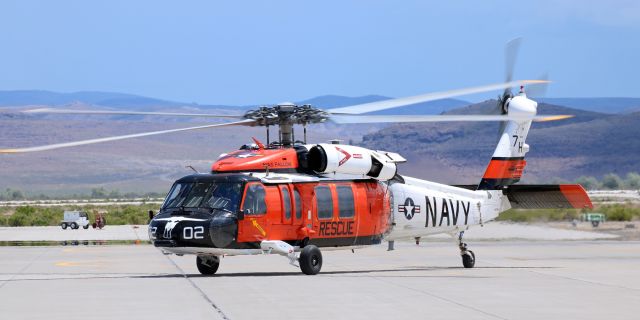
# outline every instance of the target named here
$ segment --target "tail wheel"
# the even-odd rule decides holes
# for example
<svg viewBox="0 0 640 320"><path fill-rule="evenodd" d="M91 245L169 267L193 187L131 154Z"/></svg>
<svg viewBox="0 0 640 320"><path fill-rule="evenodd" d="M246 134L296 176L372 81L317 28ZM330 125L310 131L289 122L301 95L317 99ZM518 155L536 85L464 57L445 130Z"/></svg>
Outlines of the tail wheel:
<svg viewBox="0 0 640 320"><path fill-rule="evenodd" d="M308 245L303 248L299 258L299 262L301 270L304 274L309 275L315 275L319 273L321 269L322 265L322 255L319 248L314 245Z"/></svg>
<svg viewBox="0 0 640 320"><path fill-rule="evenodd" d="M215 256L205 257L196 256L196 264L199 272L204 275L212 275L216 273L219 267L219 257Z"/></svg>
<svg viewBox="0 0 640 320"><path fill-rule="evenodd" d="M474 251L467 251L466 253L462 254L462 260L464 268L473 268L475 265L475 256L473 252Z"/></svg>
<svg viewBox="0 0 640 320"><path fill-rule="evenodd" d="M61 228L64 230L66 230L68 226L67 223L63 222L62 224L61 222Z"/></svg>

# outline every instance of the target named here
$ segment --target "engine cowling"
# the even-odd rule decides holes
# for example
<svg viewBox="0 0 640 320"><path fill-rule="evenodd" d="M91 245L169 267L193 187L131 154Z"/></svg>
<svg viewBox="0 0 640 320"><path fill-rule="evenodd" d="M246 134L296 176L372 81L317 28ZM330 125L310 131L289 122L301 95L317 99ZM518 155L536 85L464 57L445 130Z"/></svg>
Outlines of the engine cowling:
<svg viewBox="0 0 640 320"><path fill-rule="evenodd" d="M405 159L396 154L370 150L365 148L355 146L335 144L319 144L310 148L307 157L307 164L308 168L318 173L338 173L360 175L365 175L380 180L385 181L391 179L396 175L397 169L396 163L406 161Z"/></svg>

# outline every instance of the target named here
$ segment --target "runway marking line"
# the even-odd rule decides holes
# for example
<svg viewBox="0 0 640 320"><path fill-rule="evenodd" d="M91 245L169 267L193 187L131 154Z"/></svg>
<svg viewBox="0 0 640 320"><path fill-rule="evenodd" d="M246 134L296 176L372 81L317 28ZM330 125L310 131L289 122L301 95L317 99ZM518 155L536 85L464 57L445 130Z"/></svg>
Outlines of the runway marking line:
<svg viewBox="0 0 640 320"><path fill-rule="evenodd" d="M213 302L203 289L198 286L184 271L169 255L164 255L167 259L181 274L183 278L189 282L194 289L198 291L204 300L208 302L222 319L228 320L229 318L216 303Z"/></svg>
<svg viewBox="0 0 640 320"><path fill-rule="evenodd" d="M60 267L100 267L105 265L105 263L100 261L62 261L54 263L55 266Z"/></svg>

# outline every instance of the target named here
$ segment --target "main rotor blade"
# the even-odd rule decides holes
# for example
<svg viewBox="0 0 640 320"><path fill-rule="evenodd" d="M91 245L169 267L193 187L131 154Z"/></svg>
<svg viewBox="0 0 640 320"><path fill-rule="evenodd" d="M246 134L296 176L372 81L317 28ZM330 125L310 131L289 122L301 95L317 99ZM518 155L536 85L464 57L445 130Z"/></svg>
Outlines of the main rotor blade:
<svg viewBox="0 0 640 320"><path fill-rule="evenodd" d="M573 117L573 115L538 115L533 117L506 115L331 115L330 119L334 122L341 124L366 123L397 123L420 122L445 122L449 121L456 122L500 121L507 121L511 120L520 121L532 120L537 122L561 120Z"/></svg>
<svg viewBox="0 0 640 320"><path fill-rule="evenodd" d="M219 127L241 125L252 125L256 120L247 119L240 121L192 127L157 131L148 132L102 138L93 139L71 142L32 147L9 149L0 149L0 153L21 153L41 151L51 150L55 149L78 146L98 143L135 138L171 133Z"/></svg>
<svg viewBox="0 0 640 320"><path fill-rule="evenodd" d="M544 80L518 80L514 81L460 89L431 93L409 97L393 99L369 103L344 107L336 108L324 110L332 114L359 114L388 109L436 100L466 95L491 91L508 88L514 86L540 84L549 82Z"/></svg>
<svg viewBox="0 0 640 320"><path fill-rule="evenodd" d="M193 117L203 117L222 118L243 119L243 115L227 115L209 114L187 113L154 112L121 111L93 110L84 110L64 109L44 108L39 109L35 109L23 111L23 113L36 113L59 114L73 114L96 115L140 115L163 116Z"/></svg>

